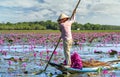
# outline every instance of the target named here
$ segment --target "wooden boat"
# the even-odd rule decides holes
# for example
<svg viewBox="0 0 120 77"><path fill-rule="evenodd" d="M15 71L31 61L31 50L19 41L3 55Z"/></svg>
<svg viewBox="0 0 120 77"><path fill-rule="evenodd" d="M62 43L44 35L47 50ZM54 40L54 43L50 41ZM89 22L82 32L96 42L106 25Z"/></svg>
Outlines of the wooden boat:
<svg viewBox="0 0 120 77"><path fill-rule="evenodd" d="M120 69L120 62L119 64L120 60L118 59L114 59L116 60L109 60L106 62L104 62L92 60L92 62L86 61L82 61L83 63L83 68L82 69L68 68L65 67L60 64L57 64L53 62L49 62L49 66L50 64L53 68L54 67L62 72L66 73L67 72L72 73L70 74L76 73L80 73L93 72L99 72L103 70L109 70ZM36 75L41 74L43 71L44 70L41 70L32 74ZM48 61L42 59L40 60L44 61L48 63Z"/></svg>
<svg viewBox="0 0 120 77"><path fill-rule="evenodd" d="M75 73L80 73L93 72L98 72L104 70L112 70L120 68L120 64L118 63L119 64L115 64L108 66L103 66L89 67L83 67L82 69L68 68L63 66L63 65L50 62L49 64L62 72L68 72L72 74Z"/></svg>

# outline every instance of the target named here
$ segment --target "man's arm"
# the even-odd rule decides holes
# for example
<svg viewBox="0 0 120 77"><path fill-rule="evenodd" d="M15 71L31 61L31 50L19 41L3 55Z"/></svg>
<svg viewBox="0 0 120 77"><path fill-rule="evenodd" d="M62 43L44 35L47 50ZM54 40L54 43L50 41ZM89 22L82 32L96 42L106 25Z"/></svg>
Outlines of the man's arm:
<svg viewBox="0 0 120 77"><path fill-rule="evenodd" d="M75 8L72 13L71 18L70 16L70 20L75 20L75 17L74 17L76 13L76 8L77 10L79 3L82 1L80 0L79 0Z"/></svg>
<svg viewBox="0 0 120 77"><path fill-rule="evenodd" d="M71 18L70 20L72 23L75 22L75 12L74 14Z"/></svg>

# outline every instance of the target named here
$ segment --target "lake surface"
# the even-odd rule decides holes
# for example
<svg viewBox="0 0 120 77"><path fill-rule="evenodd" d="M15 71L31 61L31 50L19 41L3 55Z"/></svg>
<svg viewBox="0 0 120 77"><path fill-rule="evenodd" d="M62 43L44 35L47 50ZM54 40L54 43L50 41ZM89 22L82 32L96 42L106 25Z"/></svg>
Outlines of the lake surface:
<svg viewBox="0 0 120 77"><path fill-rule="evenodd" d="M40 70L44 70L46 62L41 60L42 59L47 60L47 57L50 57L51 54L54 49L54 47L46 47L37 45L36 44L34 48L30 49L32 47L29 45L15 45L7 46L3 45L2 47L1 45L2 50L0 55L0 77L13 77L18 76L23 77L21 76L34 77L65 77L63 76L72 77L88 77L89 74L90 74L91 77L120 77L119 75L120 71L118 70L114 70L110 71L106 74L91 73L78 74L68 74L66 75L62 74L62 72L58 70L53 67L49 66L46 71L38 75L34 75L34 73L39 71ZM119 54L112 56L111 56L108 54L107 54L109 50L113 49L114 50L119 51L120 49L120 44L117 44L117 46L115 46L112 44L107 44L104 46L97 47L96 45L90 45L84 44L81 50L79 46L73 46L71 50L71 55L74 51L77 52L78 52L83 60L88 60L92 58L93 59L101 61L107 61L112 60L119 59ZM61 48L59 46L56 51L57 51L57 54L53 56L53 60L51 61L58 63L63 61L64 59L63 52ZM100 54L95 54L94 52L95 50L100 51L104 52ZM21 59L20 58L24 60L22 61L18 60ZM12 60L13 57L16 60ZM27 74L24 73L27 71ZM50 52L47 52L48 51Z"/></svg>
<svg viewBox="0 0 120 77"><path fill-rule="evenodd" d="M59 34L16 34L12 33L10 34L1 34L0 37L0 77L120 77L120 70L118 69L119 70L114 69L109 71L94 72L90 73L90 72L79 74L62 74L62 72L49 65L45 72L42 72L42 73L38 75L35 75L33 74L39 71L44 70L45 67L47 62L45 61L48 61L56 45L57 41L59 37ZM115 60L120 60L120 33L116 33L112 32L114 33L76 33L72 36L74 36L74 41L73 46L71 49L71 54L73 54L73 52L78 52L80 56L83 60L97 60L105 62ZM62 40L53 56L51 61L56 63L60 63L64 61ZM110 55L111 50L113 50L117 52L117 53L118 54ZM95 53L95 52L99 52L100 53ZM116 63L120 64L119 62Z"/></svg>

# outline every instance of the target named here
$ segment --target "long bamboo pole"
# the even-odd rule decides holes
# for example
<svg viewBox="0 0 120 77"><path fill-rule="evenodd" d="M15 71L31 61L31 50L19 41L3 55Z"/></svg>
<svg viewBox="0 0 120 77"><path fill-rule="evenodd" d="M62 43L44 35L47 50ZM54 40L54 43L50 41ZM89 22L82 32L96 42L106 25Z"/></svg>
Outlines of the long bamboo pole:
<svg viewBox="0 0 120 77"><path fill-rule="evenodd" d="M45 68L44 70L45 72L47 68L49 63L50 63L51 60L53 55L57 48L60 42L61 38L62 37L60 37L54 50L51 55L50 59L49 59L48 63L47 63Z"/></svg>
<svg viewBox="0 0 120 77"><path fill-rule="evenodd" d="M71 16L70 19L73 17L76 12L76 10L78 7L81 1L82 0L79 0L74 10L73 11Z"/></svg>

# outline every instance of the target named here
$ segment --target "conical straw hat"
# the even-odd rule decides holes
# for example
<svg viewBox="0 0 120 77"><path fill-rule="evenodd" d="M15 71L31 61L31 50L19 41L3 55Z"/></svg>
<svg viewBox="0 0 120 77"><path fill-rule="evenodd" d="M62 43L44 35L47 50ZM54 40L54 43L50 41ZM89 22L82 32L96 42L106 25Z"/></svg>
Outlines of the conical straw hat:
<svg viewBox="0 0 120 77"><path fill-rule="evenodd" d="M59 18L58 19L58 20L66 18L68 18L70 17L65 14L64 13L60 14Z"/></svg>

